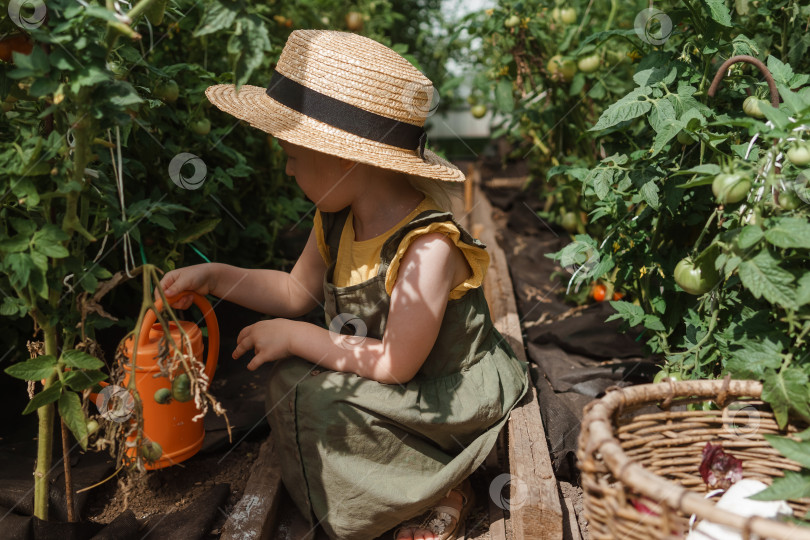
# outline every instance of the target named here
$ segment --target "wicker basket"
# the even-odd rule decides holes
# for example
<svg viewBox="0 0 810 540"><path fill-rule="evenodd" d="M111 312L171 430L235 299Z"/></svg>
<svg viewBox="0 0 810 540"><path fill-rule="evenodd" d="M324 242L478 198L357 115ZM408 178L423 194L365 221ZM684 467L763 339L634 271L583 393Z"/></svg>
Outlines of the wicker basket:
<svg viewBox="0 0 810 540"><path fill-rule="evenodd" d="M728 526L738 531L747 539L752 533L764 538L810 539L810 529L785 522L759 517L747 518L715 507L714 501L705 498L707 489L698 472L703 448L707 442L720 443L727 452L742 460L744 478L758 479L768 484L784 470L800 470L798 463L783 457L764 440L763 434L791 434L802 426L789 426L787 430L780 431L768 406L760 400L762 385L756 381L725 380L721 381L687 381L642 385L610 391L606 396L589 404L583 421L577 453L581 473L590 537L595 540L608 538L645 540L682 537L689 532L689 517L694 514L698 519ZM788 501L796 517L804 516L810 506L810 499ZM713 400L721 410L687 411L683 404L700 403Z"/></svg>

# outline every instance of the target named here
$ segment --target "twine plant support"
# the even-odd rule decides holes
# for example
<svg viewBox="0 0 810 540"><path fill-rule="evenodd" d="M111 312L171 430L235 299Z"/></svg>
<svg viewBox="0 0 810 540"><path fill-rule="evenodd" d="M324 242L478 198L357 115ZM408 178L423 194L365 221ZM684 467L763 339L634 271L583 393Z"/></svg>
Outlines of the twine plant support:
<svg viewBox="0 0 810 540"><path fill-rule="evenodd" d="M742 461L743 478L756 479L768 484L785 470L799 471L801 465L784 457L764 440L763 434L785 435L797 432L799 427L791 424L781 432L769 407L760 399L762 386L758 381L726 380L679 381L609 390L606 396L589 404L584 417L577 450L590 535L594 539L620 538L641 540L685 537L690 528L690 516L729 527L739 532L745 540L755 534L762 538L810 540L810 529L795 524L762 517L745 517L716 507L715 502L704 497L709 490L703 482L698 471L705 443L721 444L724 450ZM796 517L802 517L810 507L810 499L788 501ZM703 403L712 400L720 410L687 410L688 403Z"/></svg>

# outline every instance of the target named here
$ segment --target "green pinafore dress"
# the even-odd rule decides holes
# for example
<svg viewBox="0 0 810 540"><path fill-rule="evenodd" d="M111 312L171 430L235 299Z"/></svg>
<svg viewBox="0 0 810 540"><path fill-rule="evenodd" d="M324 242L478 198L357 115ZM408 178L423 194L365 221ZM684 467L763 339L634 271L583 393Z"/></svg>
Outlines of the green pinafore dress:
<svg viewBox="0 0 810 540"><path fill-rule="evenodd" d="M282 466L282 479L295 504L312 525L319 524L332 539L371 539L430 508L485 461L512 409L528 389L527 365L519 361L492 323L481 286L465 293L461 298L449 300L435 345L417 375L405 385L385 384L350 373L328 370L297 357L277 361L272 369L267 397L268 418ZM349 209L336 213L322 213L323 230L332 261L324 277L326 325L352 327L355 334L383 339L390 299L385 289L385 274L403 237L411 230L436 222L452 221L458 228L463 242L484 248L452 219L452 214L429 209L392 234L382 247L379 274L360 284L339 288L331 284L340 236Z"/></svg>

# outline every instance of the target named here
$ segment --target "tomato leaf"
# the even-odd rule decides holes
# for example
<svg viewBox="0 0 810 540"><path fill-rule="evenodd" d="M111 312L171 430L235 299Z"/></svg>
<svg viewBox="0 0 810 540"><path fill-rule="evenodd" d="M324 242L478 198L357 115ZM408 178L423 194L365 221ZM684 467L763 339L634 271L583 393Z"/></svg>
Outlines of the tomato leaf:
<svg viewBox="0 0 810 540"><path fill-rule="evenodd" d="M737 245L741 250L746 250L752 247L764 237L762 229L756 225L746 225L741 230L737 238Z"/></svg>
<svg viewBox="0 0 810 540"><path fill-rule="evenodd" d="M85 369L92 370L99 369L104 366L104 363L98 359L85 352L74 349L63 352L60 360L69 366L79 369Z"/></svg>
<svg viewBox="0 0 810 540"><path fill-rule="evenodd" d="M50 355L45 355L33 358L26 361L12 365L6 368L5 371L10 376L25 380L36 381L46 378L53 372L56 366L56 358Z"/></svg>
<svg viewBox="0 0 810 540"><path fill-rule="evenodd" d="M765 376L765 370L769 368L776 371L781 365L782 354L785 347L777 338L772 340L770 336L758 336L752 340L753 336L740 336L741 347L730 351L731 357L726 360L725 368L736 378L747 378L759 380Z"/></svg>
<svg viewBox="0 0 810 540"><path fill-rule="evenodd" d="M495 88L495 98L496 104L499 110L505 113L509 113L514 110L513 87L511 82L506 79L500 80Z"/></svg>
<svg viewBox="0 0 810 540"><path fill-rule="evenodd" d="M649 99L640 100L639 98L645 98L651 93L652 89L648 86L643 86L635 89L619 100L608 107L602 114L595 125L588 131L597 131L606 129L622 122L636 118L648 112L653 105Z"/></svg>
<svg viewBox="0 0 810 540"><path fill-rule="evenodd" d="M772 55L769 55L766 61L767 67L771 73L776 83L779 84L790 87L790 82L794 75L793 69L791 68L789 64L784 63L778 58Z"/></svg>
<svg viewBox="0 0 810 540"><path fill-rule="evenodd" d="M585 182L587 184L592 184L597 197L601 200L605 198L610 191L614 176L617 171L616 169L612 168L597 167L591 171Z"/></svg>
<svg viewBox="0 0 810 540"><path fill-rule="evenodd" d="M787 217L770 219L766 221L765 237L768 242L775 246L782 248L797 248L810 249L810 223L805 219L797 217Z"/></svg>
<svg viewBox="0 0 810 540"><path fill-rule="evenodd" d="M234 8L237 4L213 2L205 11L197 29L192 34L195 38L211 34L218 31L230 28L238 13Z"/></svg>
<svg viewBox="0 0 810 540"><path fill-rule="evenodd" d="M798 281L798 288L796 301L799 306L802 306L810 303L810 272L806 272Z"/></svg>
<svg viewBox="0 0 810 540"><path fill-rule="evenodd" d="M30 236L21 234L19 234L12 237L3 239L0 243L0 252L11 253L16 253L24 251L29 247L30 240Z"/></svg>
<svg viewBox="0 0 810 540"><path fill-rule="evenodd" d="M773 483L767 488L747 498L761 501L798 499L810 496L810 471L804 470L799 472L784 470L784 477L774 479Z"/></svg>
<svg viewBox="0 0 810 540"><path fill-rule="evenodd" d="M794 276L789 272L781 268L778 261L771 256L768 250L763 250L752 259L743 261L739 267L739 276L744 286L757 298L763 297L770 302L780 305L788 309L797 309L795 290L788 285L794 281Z"/></svg>
<svg viewBox="0 0 810 540"><path fill-rule="evenodd" d="M644 315L644 322L643 320L644 327L650 330L664 332L666 331L666 328L659 317L651 314Z"/></svg>
<svg viewBox="0 0 810 540"><path fill-rule="evenodd" d="M64 375L64 383L70 388L75 391L80 391L93 386L99 382L107 378L107 375L100 371L96 370L82 370L78 371L73 371L69 372Z"/></svg>
<svg viewBox="0 0 810 540"><path fill-rule="evenodd" d="M631 327L637 326L645 321L645 315L643 307L622 300L616 301L610 300L610 304L617 312L608 317L605 322L608 322L617 319L625 319Z"/></svg>
<svg viewBox="0 0 810 540"><path fill-rule="evenodd" d="M808 377L806 373L798 368L789 367L778 372L767 370L763 382L762 399L770 405L773 411L780 429L786 426L789 412L793 410L806 420L810 420L810 408L808 408Z"/></svg>
<svg viewBox="0 0 810 540"><path fill-rule="evenodd" d="M730 9L726 5L725 0L703 0L703 2L708 8L712 19L723 26L730 27L732 26Z"/></svg>
<svg viewBox="0 0 810 540"><path fill-rule="evenodd" d="M74 392L64 391L59 399L58 406L59 415L63 419L70 430L84 451L86 450L88 433L84 414L81 407L81 402L79 396Z"/></svg>
<svg viewBox="0 0 810 540"><path fill-rule="evenodd" d="M216 227L221 220L221 218L214 218L193 224L185 228L178 232L178 243L189 243L210 232Z"/></svg>
<svg viewBox="0 0 810 540"><path fill-rule="evenodd" d="M56 258L62 258L67 257L69 253L62 243L70 238L61 228L51 224L46 224L44 227L36 232L33 237L33 243L36 250L49 257Z"/></svg>
<svg viewBox="0 0 810 540"><path fill-rule="evenodd" d="M810 469L810 441L799 441L786 437L781 437L773 435L765 434L764 437L768 443L786 457L795 461L804 467Z"/></svg>
<svg viewBox="0 0 810 540"><path fill-rule="evenodd" d="M57 380L52 385L35 395L33 399L31 399L25 408L22 413L24 415L32 412L59 399L62 391L62 382Z"/></svg>

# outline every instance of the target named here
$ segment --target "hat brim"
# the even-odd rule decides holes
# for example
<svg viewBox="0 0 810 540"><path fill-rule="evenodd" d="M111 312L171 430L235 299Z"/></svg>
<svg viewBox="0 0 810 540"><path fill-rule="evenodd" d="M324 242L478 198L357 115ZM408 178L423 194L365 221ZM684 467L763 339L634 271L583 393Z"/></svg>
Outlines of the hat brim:
<svg viewBox="0 0 810 540"><path fill-rule="evenodd" d="M251 125L280 139L321 152L374 166L397 171L421 177L452 182L464 181L465 176L458 168L426 148L423 160L413 151L391 146L358 136L314 119L284 105L267 95L265 88L249 85L242 85L237 93L233 84L220 84L207 87L205 93L210 102L221 110L247 122Z"/></svg>

